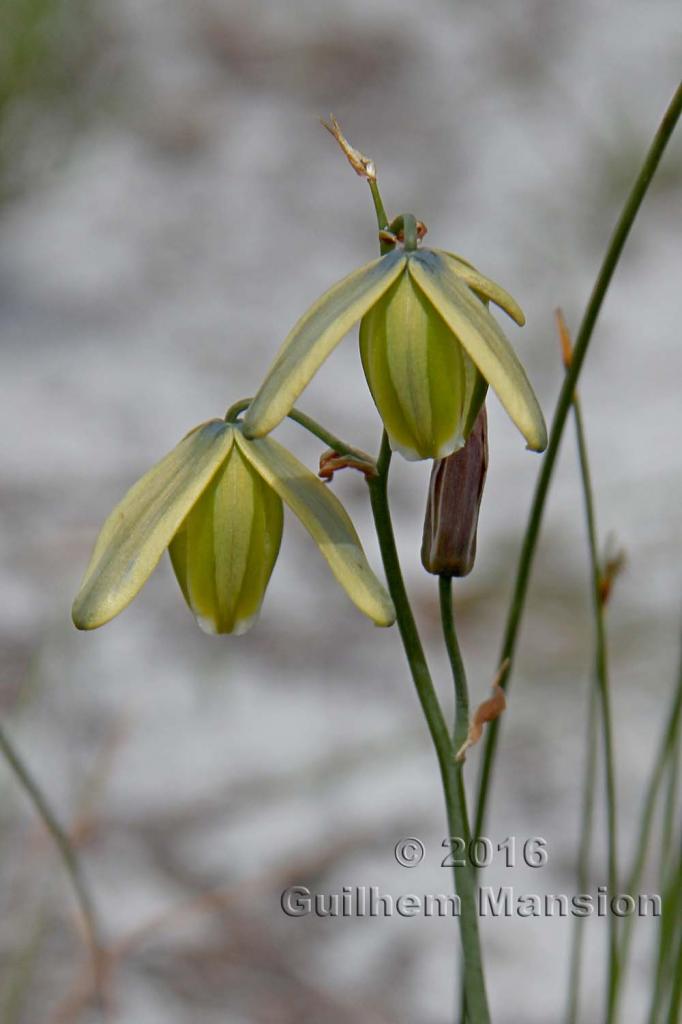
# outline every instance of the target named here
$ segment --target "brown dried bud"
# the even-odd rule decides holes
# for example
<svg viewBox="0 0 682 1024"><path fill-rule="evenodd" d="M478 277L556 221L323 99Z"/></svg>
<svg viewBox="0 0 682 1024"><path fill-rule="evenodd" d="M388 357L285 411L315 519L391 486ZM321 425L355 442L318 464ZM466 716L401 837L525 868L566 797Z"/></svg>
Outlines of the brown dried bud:
<svg viewBox="0 0 682 1024"><path fill-rule="evenodd" d="M500 666L492 687L492 696L478 706L471 720L466 740L457 752L455 758L456 762L461 763L465 761L467 750L478 742L482 734L484 725L497 719L506 708L506 699L505 694L500 684L505 678L511 661L507 657Z"/></svg>
<svg viewBox="0 0 682 1024"><path fill-rule="evenodd" d="M478 519L488 462L487 423L486 409L483 405L464 446L454 453L433 463L428 495L421 554L422 563L427 572L437 575L461 577L467 575L474 566Z"/></svg>

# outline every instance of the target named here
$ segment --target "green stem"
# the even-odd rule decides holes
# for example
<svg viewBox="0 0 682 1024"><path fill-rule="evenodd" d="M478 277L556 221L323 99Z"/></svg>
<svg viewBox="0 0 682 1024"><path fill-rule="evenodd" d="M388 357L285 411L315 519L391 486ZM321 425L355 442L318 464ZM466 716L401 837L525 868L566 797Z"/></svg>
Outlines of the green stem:
<svg viewBox="0 0 682 1024"><path fill-rule="evenodd" d="M403 222L403 236L404 248L406 252L414 252L417 247L417 223L414 214L404 214L402 218Z"/></svg>
<svg viewBox="0 0 682 1024"><path fill-rule="evenodd" d="M252 397L241 399L233 403L228 409L224 418L225 422L232 424L237 423L242 412L246 410L253 400L253 395Z"/></svg>
<svg viewBox="0 0 682 1024"><path fill-rule="evenodd" d="M658 945L655 969L655 979L649 1011L648 1024L655 1024L659 1022L664 1000L672 978L676 978L675 967L675 942L682 939L682 853L678 842L676 853L673 852L675 844L671 842L670 848L663 847L664 856L659 885L659 892L663 894L662 912L658 928ZM666 1019L672 1021L679 1021L679 1009L673 1017L674 989L671 993L671 1012ZM666 872L668 859L672 859L671 870ZM677 963L677 972L682 971L682 962ZM666 820L664 826L664 833L668 831ZM678 956L682 954L682 945ZM671 762L671 772L674 766Z"/></svg>
<svg viewBox="0 0 682 1024"><path fill-rule="evenodd" d="M464 836L467 832L466 809L462 802L459 785L459 770L454 761L454 750L428 667L404 583L395 541L388 500L388 479L391 451L385 430L377 465L378 477L368 481L373 516L389 590L396 609L397 622L406 657L437 757L444 791L450 836ZM455 887L461 902L459 921L464 963L464 987L469 1024L489 1024L490 1020L482 964L475 893L475 876L468 860L464 866L454 866Z"/></svg>
<svg viewBox="0 0 682 1024"><path fill-rule="evenodd" d="M101 997L100 970L100 945L94 905L85 880L77 853L67 833L60 825L45 796L18 752L2 728L0 726L0 749L15 776L33 804L37 813L54 842L58 850L72 885L80 911L92 960L95 991Z"/></svg>
<svg viewBox="0 0 682 1024"><path fill-rule="evenodd" d="M469 825L460 765L454 763L455 752L431 677L404 583L395 541L388 499L388 478L392 451L384 429L377 465L377 477L368 480L373 517L388 585L396 610L397 622L406 657L437 757L441 775L449 830L452 837L469 837ZM461 902L459 921L463 955L463 1002L466 1008L467 1024L490 1024L479 936L475 888L475 877L470 861L466 857L464 867L453 861L455 887ZM388 227L388 221L376 180L369 179L369 183L380 232ZM379 246L382 255L391 250L394 245L382 239Z"/></svg>
<svg viewBox="0 0 682 1024"><path fill-rule="evenodd" d="M289 418L315 436L331 449L339 454L353 458L366 459L366 454L345 443L323 427L311 417L295 408L288 413Z"/></svg>
<svg viewBox="0 0 682 1024"><path fill-rule="evenodd" d="M677 914L677 947L673 954L672 967L672 982L668 1012L666 1020L672 1024L679 1021L682 1008L682 929L679 915L682 902L682 853L681 851L678 866L676 885L677 898L674 910Z"/></svg>
<svg viewBox="0 0 682 1024"><path fill-rule="evenodd" d="M369 178L368 181L371 194L375 210L378 229L381 231L387 229L389 224L389 219L386 213L383 202L376 179ZM386 251L393 247L388 242ZM385 253L382 250L382 255Z"/></svg>
<svg viewBox="0 0 682 1024"><path fill-rule="evenodd" d="M682 724L682 661L681 659L676 686L670 707L665 717L666 723L663 736L658 745L657 752L643 800L637 844L632 867L625 886L625 893L636 894L639 890L648 852L652 829L652 823L667 765L674 758L680 739L680 728ZM620 951L621 970L624 971L628 960L632 935L633 919L628 917L624 919Z"/></svg>
<svg viewBox="0 0 682 1024"><path fill-rule="evenodd" d="M599 696L595 678L590 684L587 718L586 761L583 787L581 821L582 825L578 858L577 879L577 893L584 893L588 891L589 883L589 860L592 841L595 795L595 780L597 757L597 716ZM582 967L582 949L585 929L583 921L578 918L574 920L569 972L568 1001L566 1017L566 1024L577 1024L579 1018L580 994Z"/></svg>
<svg viewBox="0 0 682 1024"><path fill-rule="evenodd" d="M675 1022L680 1020L680 1016L682 1012L682 931L678 939L678 946L674 964L673 982L667 1019L668 1022Z"/></svg>
<svg viewBox="0 0 682 1024"><path fill-rule="evenodd" d="M439 576L439 597L442 632L451 668L455 690L455 717L453 733L453 746L455 751L460 749L467 737L469 717L469 695L465 669L455 627L452 593L452 578L445 576Z"/></svg>
<svg viewBox="0 0 682 1024"><path fill-rule="evenodd" d="M455 711L453 729L453 749L455 753L462 748L468 734L469 712L469 694L465 668L455 626L452 591L452 578L441 575L439 579L439 602L443 637L451 668L455 692ZM459 797L463 811L464 837L468 852L471 839L463 775L464 763L457 763ZM464 986L462 983L461 1012L461 1021L467 1021L467 1010Z"/></svg>
<svg viewBox="0 0 682 1024"><path fill-rule="evenodd" d="M376 178L368 178L368 182L376 216L377 226L380 232L385 231L389 228L389 219L385 209ZM380 253L382 256L393 250L395 247L394 243L385 238L380 237Z"/></svg>
<svg viewBox="0 0 682 1024"><path fill-rule="evenodd" d="M663 822L661 846L660 869L661 877L665 877L675 855L673 851L674 847L678 795L680 780L680 770L682 754L682 746L680 742L680 735L678 730L669 759L667 788L663 812Z"/></svg>
<svg viewBox="0 0 682 1024"><path fill-rule="evenodd" d="M287 415L289 419L303 427L309 432L315 436L330 448L339 454L362 461L367 461L367 454L349 445L334 435L311 417L296 408L292 408ZM225 416L225 421L229 423L236 423L240 414L252 403L253 397L239 400L230 407Z"/></svg>
<svg viewBox="0 0 682 1024"><path fill-rule="evenodd" d="M608 859L607 877L609 890L613 897L618 891L617 846L617 801L615 779L615 762L605 621L605 611L601 588L601 575L592 482L581 405L578 395L574 393L573 406L588 538L592 591L595 638L595 678L601 709L601 715L606 793ZM618 920L615 914L609 914L609 960L606 1023L610 1024L614 1020L619 972L618 939Z"/></svg>
<svg viewBox="0 0 682 1024"><path fill-rule="evenodd" d="M512 661L515 649L546 500L566 420L583 363L608 288L637 214L682 111L682 83L668 106L621 213L591 293L576 340L571 366L565 376L553 419L547 451L543 459L534 494L518 564L514 589L509 608L499 662L510 659L510 666L500 684L503 688L509 685ZM490 724L486 734L478 792L475 835L482 832L500 725L499 719Z"/></svg>

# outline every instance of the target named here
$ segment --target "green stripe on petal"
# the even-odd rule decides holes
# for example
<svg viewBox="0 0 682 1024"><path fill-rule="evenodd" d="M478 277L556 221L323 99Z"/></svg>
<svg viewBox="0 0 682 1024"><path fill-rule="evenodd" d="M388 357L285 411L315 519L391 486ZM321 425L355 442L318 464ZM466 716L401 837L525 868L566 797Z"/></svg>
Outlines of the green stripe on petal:
<svg viewBox="0 0 682 1024"><path fill-rule="evenodd" d="M446 323L407 275L403 275L363 318L360 330L360 347L366 376L376 405L389 435L392 447L411 460L445 456L463 444L462 415L466 385L465 354Z"/></svg>
<svg viewBox="0 0 682 1024"><path fill-rule="evenodd" d="M395 611L390 597L369 566L353 524L342 505L328 487L290 453L272 438L248 440L237 432L236 437L238 446L257 471L294 513L313 538L337 580L357 607L378 625L389 626L395 621Z"/></svg>
<svg viewBox="0 0 682 1024"><path fill-rule="evenodd" d="M188 585L188 541L186 525L187 521L186 519L182 527L178 530L169 545L169 553L173 569L185 600L187 604L191 607Z"/></svg>
<svg viewBox="0 0 682 1024"><path fill-rule="evenodd" d="M440 256L451 262L457 274L471 289L484 298L491 301L505 312L520 326L524 326L526 322L525 314L514 298L498 284L483 275L469 263L454 254L440 250L432 250Z"/></svg>
<svg viewBox="0 0 682 1024"><path fill-rule="evenodd" d="M239 449L235 447L192 509L183 526L170 544L171 560L187 602L201 628L209 634L244 633L253 625L258 615L280 546L283 521L282 501L255 470Z"/></svg>
<svg viewBox="0 0 682 1024"><path fill-rule="evenodd" d="M233 444L233 429L221 420L212 420L194 430L132 487L110 515L102 528L72 610L73 623L80 629L93 629L108 622L129 604L147 580L185 518L228 454Z"/></svg>
<svg viewBox="0 0 682 1024"><path fill-rule="evenodd" d="M483 304L463 282L447 260L432 251L420 251L411 257L408 264L411 276L449 326L465 350L498 396L503 406L526 440L529 448L539 451L545 450L547 442L546 428L540 407L519 359L497 323Z"/></svg>
<svg viewBox="0 0 682 1024"><path fill-rule="evenodd" d="M265 435L281 422L324 361L349 330L383 294L405 269L406 256L400 251L394 251L358 269L328 290L298 321L284 342L264 381L244 417L243 426L245 437L259 437Z"/></svg>

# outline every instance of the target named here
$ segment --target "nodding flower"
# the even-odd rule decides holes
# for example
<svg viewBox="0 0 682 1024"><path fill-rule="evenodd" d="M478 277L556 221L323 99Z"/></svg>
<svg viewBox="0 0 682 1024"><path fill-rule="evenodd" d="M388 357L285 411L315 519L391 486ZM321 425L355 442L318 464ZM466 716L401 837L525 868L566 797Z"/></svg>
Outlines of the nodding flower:
<svg viewBox="0 0 682 1024"><path fill-rule="evenodd" d="M396 617L391 599L370 568L356 532L341 503L316 476L273 439L250 440L243 436L241 424L215 419L198 426L132 487L104 523L73 607L73 623L80 629L92 629L107 623L131 602L150 576L167 548L184 598L200 626L208 633L245 633L256 620L279 550L283 525L283 505L287 505L311 535L335 577L355 605L379 626L390 626Z"/></svg>
<svg viewBox="0 0 682 1024"><path fill-rule="evenodd" d="M520 307L504 289L478 272L468 261L445 251L420 247L416 218L404 214L403 245L355 271L324 294L298 321L285 341L243 420L245 437L263 437L283 419L326 358L354 324L360 320L360 347L366 378L392 447L409 459L443 458L462 447L472 428L490 386L532 450L543 451L548 439L542 412L520 361L488 307L488 301L498 305L520 326L526 322Z"/></svg>

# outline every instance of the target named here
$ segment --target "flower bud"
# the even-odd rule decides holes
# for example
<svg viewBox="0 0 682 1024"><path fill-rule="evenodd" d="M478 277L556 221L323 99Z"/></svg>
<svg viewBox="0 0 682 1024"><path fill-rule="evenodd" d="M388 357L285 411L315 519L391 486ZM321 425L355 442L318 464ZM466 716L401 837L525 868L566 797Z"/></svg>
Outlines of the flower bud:
<svg viewBox="0 0 682 1024"><path fill-rule="evenodd" d="M422 564L428 572L436 575L461 577L467 575L474 566L479 511L488 464L487 419L485 404L481 409L463 448L453 454L434 462L430 480L421 553Z"/></svg>

